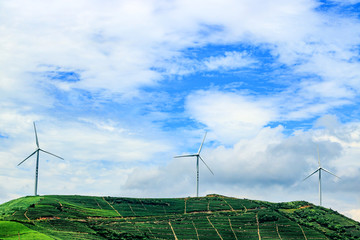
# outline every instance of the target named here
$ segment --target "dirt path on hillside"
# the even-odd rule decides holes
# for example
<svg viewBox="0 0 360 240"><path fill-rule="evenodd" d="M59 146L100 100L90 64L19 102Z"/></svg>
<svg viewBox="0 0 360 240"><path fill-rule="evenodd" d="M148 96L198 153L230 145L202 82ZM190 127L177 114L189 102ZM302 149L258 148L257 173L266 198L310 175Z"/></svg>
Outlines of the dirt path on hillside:
<svg viewBox="0 0 360 240"><path fill-rule="evenodd" d="M244 208L245 210L245 214L248 210L245 205L241 204Z"/></svg>
<svg viewBox="0 0 360 240"><path fill-rule="evenodd" d="M236 240L238 240L238 239L233 229L230 218L228 218L230 227L234 235Z"/></svg>
<svg viewBox="0 0 360 240"><path fill-rule="evenodd" d="M134 216L136 216L136 215L132 208L130 204L128 202L128 205L130 209Z"/></svg>
<svg viewBox="0 0 360 240"><path fill-rule="evenodd" d="M24 214L24 216L28 219L26 220L32 221L28 218L27 214L28 210L27 208Z"/></svg>
<svg viewBox="0 0 360 240"><path fill-rule="evenodd" d="M224 199L226 198L222 198L225 203L230 207L231 211L235 211L233 207Z"/></svg>
<svg viewBox="0 0 360 240"><path fill-rule="evenodd" d="M208 216L207 217L207 218L209 222L216 232L220 238L222 240L223 240L222 236L220 234L213 224L210 220Z"/></svg>
<svg viewBox="0 0 360 240"><path fill-rule="evenodd" d="M198 231L196 227L194 222L192 220L192 223L196 232L197 239L200 240L199 238Z"/></svg>
<svg viewBox="0 0 360 240"><path fill-rule="evenodd" d="M185 202L184 205L185 203L184 210L184 214L186 214L187 204L187 198L185 198L184 201Z"/></svg>
<svg viewBox="0 0 360 240"><path fill-rule="evenodd" d="M173 233L175 240L179 240L178 239L172 226L170 221L168 222Z"/></svg>
<svg viewBox="0 0 360 240"><path fill-rule="evenodd" d="M255 217L256 217L257 227L257 231L259 239L260 240L261 240L261 238L259 226L258 213L257 213Z"/></svg>
<svg viewBox="0 0 360 240"><path fill-rule="evenodd" d="M103 196L102 199L115 211L120 217L124 217L107 201L106 201L104 197Z"/></svg>
<svg viewBox="0 0 360 240"><path fill-rule="evenodd" d="M102 209L102 208L96 199L94 199L100 209Z"/></svg>
<svg viewBox="0 0 360 240"><path fill-rule="evenodd" d="M144 210L149 211L147 209L141 200L140 198L139 200L142 205L144 209Z"/></svg>
<svg viewBox="0 0 360 240"><path fill-rule="evenodd" d="M304 232L302 227L300 227L302 226L298 224L298 225L300 228L304 236L304 239L307 240L307 238L305 232Z"/></svg>
<svg viewBox="0 0 360 240"><path fill-rule="evenodd" d="M278 225L276 223L276 230L280 240L282 240L281 236L278 229Z"/></svg>

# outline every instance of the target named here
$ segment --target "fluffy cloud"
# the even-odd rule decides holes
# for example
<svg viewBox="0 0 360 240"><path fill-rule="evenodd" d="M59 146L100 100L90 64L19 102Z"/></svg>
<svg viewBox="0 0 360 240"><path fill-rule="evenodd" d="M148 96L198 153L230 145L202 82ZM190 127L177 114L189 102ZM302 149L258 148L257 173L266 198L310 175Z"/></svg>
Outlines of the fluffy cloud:
<svg viewBox="0 0 360 240"><path fill-rule="evenodd" d="M247 53L231 52L225 52L225 56L215 57L211 57L207 60L204 62L206 69L210 71L217 70L230 70L237 69L250 66L256 62L250 58L245 54Z"/></svg>
<svg viewBox="0 0 360 240"><path fill-rule="evenodd" d="M198 121L206 125L209 129L213 130L219 140L228 144L241 137L247 137L255 135L261 128L275 118L276 112L264 101L258 101L249 96L232 93L225 93L215 90L204 91L200 90L188 96L186 105L189 115Z"/></svg>

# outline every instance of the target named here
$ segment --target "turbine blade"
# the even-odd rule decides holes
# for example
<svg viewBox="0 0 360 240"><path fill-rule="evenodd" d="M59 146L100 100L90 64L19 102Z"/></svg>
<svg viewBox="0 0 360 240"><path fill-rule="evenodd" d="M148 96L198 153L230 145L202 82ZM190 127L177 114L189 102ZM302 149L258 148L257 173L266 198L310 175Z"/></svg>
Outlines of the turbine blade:
<svg viewBox="0 0 360 240"><path fill-rule="evenodd" d="M38 150L35 151L30 155L22 161L16 166L19 166L20 165L28 159L35 154Z"/></svg>
<svg viewBox="0 0 360 240"><path fill-rule="evenodd" d="M342 179L329 171L323 168L321 168L322 170L340 179Z"/></svg>
<svg viewBox="0 0 360 240"><path fill-rule="evenodd" d="M214 175L214 174L207 164L206 163L199 154L199 157L201 160L209 170L213 175Z"/></svg>
<svg viewBox="0 0 360 240"><path fill-rule="evenodd" d="M319 168L316 170L307 177L304 179L302 180L304 181L313 175L317 172L318 172L320 168Z"/></svg>
<svg viewBox="0 0 360 240"><path fill-rule="evenodd" d="M321 164L319 154L319 148L317 144L317 146L318 160L319 168L321 168Z"/></svg>
<svg viewBox="0 0 360 240"><path fill-rule="evenodd" d="M200 147L198 151L198 154L200 154L201 150L205 140L207 133L206 131L202 142Z"/></svg>
<svg viewBox="0 0 360 240"><path fill-rule="evenodd" d="M174 156L174 158L178 158L187 157L191 157L198 156L198 154L187 154L189 155L184 155Z"/></svg>
<svg viewBox="0 0 360 240"><path fill-rule="evenodd" d="M35 122L33 122L35 134L36 140L36 144L39 149L39 145L37 133Z"/></svg>
<svg viewBox="0 0 360 240"><path fill-rule="evenodd" d="M38 149L41 151L56 157L61 159L63 160L65 159L52 153L46 151L42 149Z"/></svg>

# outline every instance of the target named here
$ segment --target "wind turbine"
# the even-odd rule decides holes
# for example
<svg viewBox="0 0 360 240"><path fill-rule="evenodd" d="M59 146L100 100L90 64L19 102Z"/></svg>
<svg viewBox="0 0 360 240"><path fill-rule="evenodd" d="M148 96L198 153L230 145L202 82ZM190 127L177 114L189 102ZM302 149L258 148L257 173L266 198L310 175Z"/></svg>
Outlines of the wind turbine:
<svg viewBox="0 0 360 240"><path fill-rule="evenodd" d="M41 151L50 155L54 156L63 160L64 160L63 158L56 155L52 153L48 152L44 150L39 147L39 143L37 134L35 122L33 122L35 134L37 149L31 154L17 165L18 166L20 165L36 153L36 162L35 179L35 196L37 196L38 177L38 175L39 159L39 155L40 151Z"/></svg>
<svg viewBox="0 0 360 240"><path fill-rule="evenodd" d="M201 150L207 134L207 132L206 131L203 140L197 153L185 155L175 156L174 158L191 157L196 157L197 177L197 182L196 195L198 198L199 194L198 194L199 192L199 159L201 160L213 175L215 175L206 163L202 158L200 155Z"/></svg>
<svg viewBox="0 0 360 240"><path fill-rule="evenodd" d="M321 164L319 156L319 150L317 146L318 160L318 162L319 166L317 170L316 170L308 176L302 181L304 181L313 175L317 172L319 173L319 198L320 206L322 206L322 196L321 179L321 171L324 171L340 179L340 177L339 177L327 170L322 167Z"/></svg>

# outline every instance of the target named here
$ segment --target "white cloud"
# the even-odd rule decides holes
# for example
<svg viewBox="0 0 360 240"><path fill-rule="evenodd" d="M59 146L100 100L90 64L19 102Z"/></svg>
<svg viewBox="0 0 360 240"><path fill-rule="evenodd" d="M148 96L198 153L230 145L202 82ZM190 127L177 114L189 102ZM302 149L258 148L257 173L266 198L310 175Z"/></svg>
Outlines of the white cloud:
<svg viewBox="0 0 360 240"><path fill-rule="evenodd" d="M211 57L208 59L204 61L205 66L207 70L211 71L218 70L225 70L225 71L229 70L238 69L243 67L247 67L255 63L255 61L248 57L246 53L247 52L242 53L236 52L225 52L225 56Z"/></svg>
<svg viewBox="0 0 360 240"><path fill-rule="evenodd" d="M215 133L216 137L221 141L225 143L233 143L233 141L242 137L247 137L255 135L259 132L261 128L275 118L276 114L272 108L266 101L258 101L249 96L232 93L225 93L215 90L210 90L208 91L197 91L188 96L186 105L187 111L191 117L204 124Z"/></svg>
<svg viewBox="0 0 360 240"><path fill-rule="evenodd" d="M186 112L191 118L204 125L215 133L217 139L223 143L232 144L236 142L239 138L245 138L255 136L264 127L273 122L278 122L284 120L295 121L309 118L323 114L333 107L340 106L351 103L346 100L334 100L327 102L324 100L314 103L300 94L297 96L292 95L291 92L270 96L253 96L247 93L235 92L229 92L209 89L211 90L201 90L193 92L188 95L186 103Z"/></svg>
<svg viewBox="0 0 360 240"><path fill-rule="evenodd" d="M325 127L327 129L331 130L336 128L340 126L340 121L339 123L338 118L334 115L327 115L323 116L316 121L314 126L317 127Z"/></svg>

